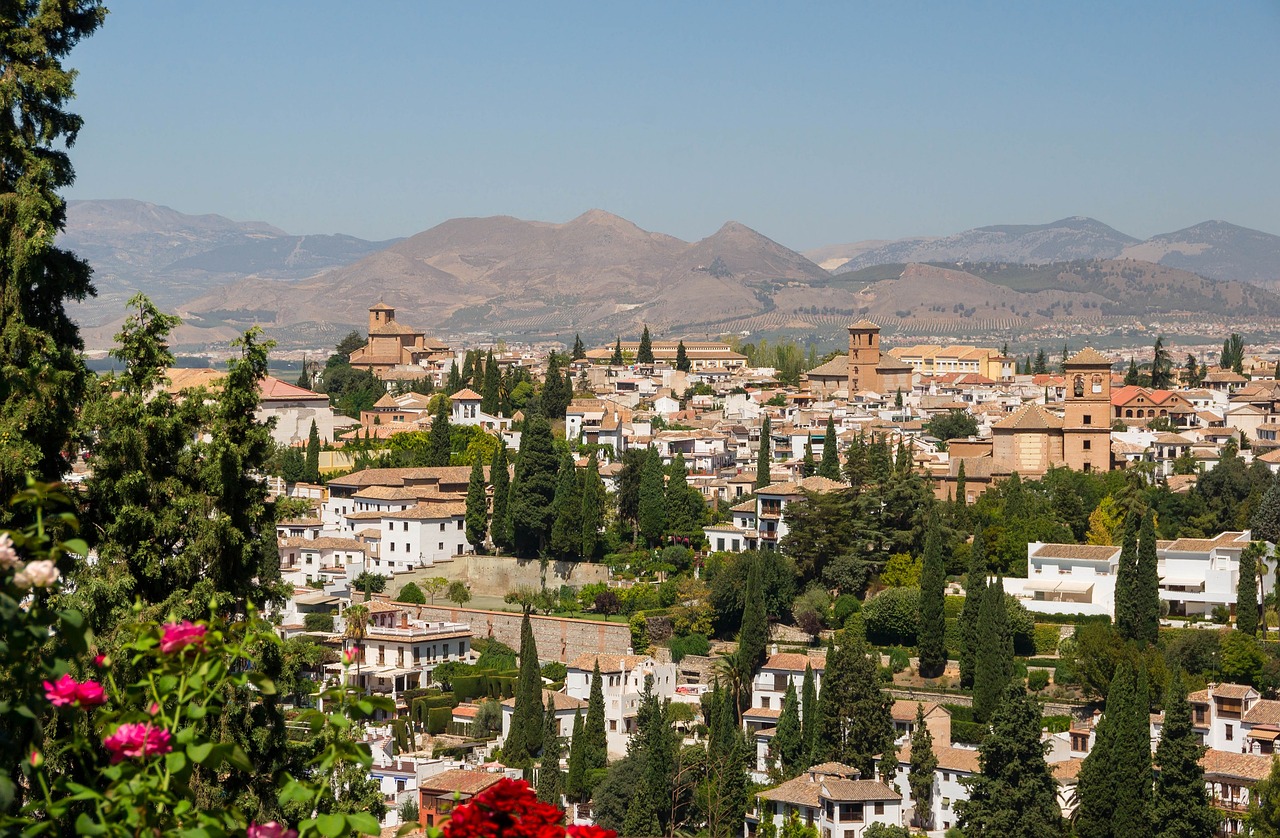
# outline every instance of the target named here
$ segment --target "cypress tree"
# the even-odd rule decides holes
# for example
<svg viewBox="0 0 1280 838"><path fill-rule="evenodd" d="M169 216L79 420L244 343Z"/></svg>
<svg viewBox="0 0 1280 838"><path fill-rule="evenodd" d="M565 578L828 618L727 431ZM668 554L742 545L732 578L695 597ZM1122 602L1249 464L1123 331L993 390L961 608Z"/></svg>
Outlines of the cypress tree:
<svg viewBox="0 0 1280 838"><path fill-rule="evenodd" d="M506 764L527 768L533 755L541 751L543 726L543 700L541 686L540 666L529 614L526 609L521 625L521 639L519 655L519 671L515 688L515 704L508 736L503 747L503 757Z"/></svg>
<svg viewBox="0 0 1280 838"><path fill-rule="evenodd" d="M847 453L843 471L845 479L851 486L855 493L861 492L870 479L870 471L869 454L865 440L861 434L852 441Z"/></svg>
<svg viewBox="0 0 1280 838"><path fill-rule="evenodd" d="M543 711L542 750L536 792L539 800L559 807L564 784L560 764L562 749L558 723L554 710L554 693L548 691Z"/></svg>
<svg viewBox="0 0 1280 838"><path fill-rule="evenodd" d="M1009 684L997 711L991 719L992 729L979 748L980 774L964 782L969 787L969 799L956 804L960 828L968 838L1052 838L1067 835L1057 799L1057 783L1045 760L1041 738L1041 707L1019 684Z"/></svg>
<svg viewBox="0 0 1280 838"><path fill-rule="evenodd" d="M766 415L762 423L757 462L757 474L755 486L757 490L767 487L771 482L770 470L771 454L770 450L771 424L770 417Z"/></svg>
<svg viewBox="0 0 1280 838"><path fill-rule="evenodd" d="M579 559L582 545L582 517L583 503L581 479L570 455L566 452L562 458L553 501L554 522L551 533L549 546L553 554L565 559Z"/></svg>
<svg viewBox="0 0 1280 838"><path fill-rule="evenodd" d="M1078 804L1075 816L1075 830L1078 838L1112 838L1117 794L1116 741L1118 728L1124 724L1128 708L1133 702L1133 671L1128 662L1122 662L1117 668L1109 686L1105 712L1095 729L1095 742L1080 769L1077 791Z"/></svg>
<svg viewBox="0 0 1280 838"><path fill-rule="evenodd" d="M510 549L512 545L510 521L508 511L510 476L505 445L500 441L490 466L490 481L492 485L492 515L490 529L492 542L500 549Z"/></svg>
<svg viewBox="0 0 1280 838"><path fill-rule="evenodd" d="M665 504L667 515L667 530L672 533L691 535L697 533L700 529L705 515L706 505L699 491L688 485L686 465L682 453L677 453L672 463L666 489Z"/></svg>
<svg viewBox="0 0 1280 838"><path fill-rule="evenodd" d="M1013 659L1012 640L1002 580L998 576L984 594L979 615L974 665L973 704L975 722L985 723L991 720L1012 679Z"/></svg>
<svg viewBox="0 0 1280 838"><path fill-rule="evenodd" d="M1145 667L1138 667L1133 691L1123 707L1120 722L1116 728L1112 754L1113 772L1111 780L1115 787L1115 808L1112 821L1114 835L1120 837L1143 838L1150 835L1153 825L1151 821L1152 769L1150 742L1148 685Z"/></svg>
<svg viewBox="0 0 1280 838"><path fill-rule="evenodd" d="M652 677L647 677L641 694L637 711L636 730L628 746L628 759L636 759L641 767L641 785L634 800L640 801L644 826L632 835L665 835L672 813L672 796L671 791L676 769L677 743L663 704L652 690ZM659 832L651 831L654 818L658 824ZM629 810L627 820L633 820Z"/></svg>
<svg viewBox="0 0 1280 838"><path fill-rule="evenodd" d="M521 436L520 449L516 461L515 476L509 492L508 511L515 550L518 554L528 557L537 556L545 547L554 522L553 504L560 462L555 450L550 424L544 415L535 411L526 418Z"/></svg>
<svg viewBox="0 0 1280 838"><path fill-rule="evenodd" d="M306 450L304 477L304 482L318 483L320 478L319 464L321 445L316 422L312 420Z"/></svg>
<svg viewBox="0 0 1280 838"><path fill-rule="evenodd" d="M817 475L833 480L839 480L841 476L841 470L838 449L838 441L833 416L829 416L827 421L824 440L822 457L817 470Z"/></svg>
<svg viewBox="0 0 1280 838"><path fill-rule="evenodd" d="M892 714L893 700L881 689L878 654L874 656L863 640L844 631L838 644L829 649L819 700L818 729L815 734L813 762L833 760L856 767L864 778L875 777L875 756L895 754Z"/></svg>
<svg viewBox="0 0 1280 838"><path fill-rule="evenodd" d="M1171 680L1165 703L1165 716L1154 762L1160 766L1154 789L1151 809L1156 838L1210 838L1217 833L1218 816L1210 804L1199 759L1203 751L1193 728L1191 709L1187 699L1186 687L1181 676L1175 673Z"/></svg>
<svg viewBox="0 0 1280 838"><path fill-rule="evenodd" d="M571 360L576 361L584 359L586 355L585 347L579 333L575 335L575 339L571 353Z"/></svg>
<svg viewBox="0 0 1280 838"><path fill-rule="evenodd" d="M1149 510L1142 520L1136 566L1136 637L1140 642L1153 647L1158 639L1160 612L1159 583L1157 568L1157 539L1154 522L1154 512Z"/></svg>
<svg viewBox="0 0 1280 838"><path fill-rule="evenodd" d="M580 802L585 798L587 793L585 757L586 738L584 734L584 720L580 709L575 712L568 761L568 770L565 782L565 793L570 800Z"/></svg>
<svg viewBox="0 0 1280 838"><path fill-rule="evenodd" d="M802 750L802 769L812 764L811 757L814 751L816 734L819 726L818 717L818 699L816 689L816 685L812 663L807 662L801 692Z"/></svg>
<svg viewBox="0 0 1280 838"><path fill-rule="evenodd" d="M624 366L624 357L622 351L619 336L616 340L614 349L610 359L610 366Z"/></svg>
<svg viewBox="0 0 1280 838"><path fill-rule="evenodd" d="M800 718L799 703L794 684L789 679L774 737L771 743L771 752L777 766L779 777L792 777L798 772L803 746L803 737Z"/></svg>
<svg viewBox="0 0 1280 838"><path fill-rule="evenodd" d="M908 780L918 825L927 830L932 828L933 794L935 777L938 761L933 749L933 737L925 722L923 704L918 703L915 726L911 736L911 749Z"/></svg>
<svg viewBox="0 0 1280 838"><path fill-rule="evenodd" d="M1237 596L1236 629L1254 636L1257 632L1259 611L1257 578L1258 570L1257 558L1261 542L1253 541L1240 553Z"/></svg>
<svg viewBox="0 0 1280 838"><path fill-rule="evenodd" d="M481 406L481 411L490 416L497 416L501 407L501 372L494 358L493 351L489 349L484 368L484 378L481 393L482 397Z"/></svg>
<svg viewBox="0 0 1280 838"><path fill-rule="evenodd" d="M451 402L448 398L439 399L439 404L428 433L427 444L426 465L436 467L449 466L452 452L450 417Z"/></svg>
<svg viewBox="0 0 1280 838"><path fill-rule="evenodd" d="M1130 510L1125 520L1122 547L1117 570L1115 601L1116 628L1120 636L1128 640L1138 640L1139 606L1138 602L1139 592L1137 576L1138 572L1137 568L1140 519L1136 511Z"/></svg>
<svg viewBox="0 0 1280 838"><path fill-rule="evenodd" d="M455 358L451 363L450 369L446 380L445 395L452 395L465 387Z"/></svg>
<svg viewBox="0 0 1280 838"><path fill-rule="evenodd" d="M769 633L761 575L761 559L757 556L751 556L744 592L744 605L737 656L740 682L743 686L741 704L737 709L738 715L750 706L750 696L752 680L759 669L765 662Z"/></svg>
<svg viewBox="0 0 1280 838"><path fill-rule="evenodd" d="M656 449L648 449L640 476L638 510L638 523L640 533L650 546L656 544L665 532L667 524L667 514L665 494L665 486L660 458Z"/></svg>
<svg viewBox="0 0 1280 838"><path fill-rule="evenodd" d="M1250 522L1253 537L1258 540L1280 543L1280 472L1277 472L1271 481L1259 504L1255 509Z"/></svg>
<svg viewBox="0 0 1280 838"><path fill-rule="evenodd" d="M602 677L597 658L594 664L589 696L587 713L584 726L585 741L584 754L584 771L589 771L606 768L608 764L608 749L604 715L605 711L603 695Z"/></svg>
<svg viewBox="0 0 1280 838"><path fill-rule="evenodd" d="M970 563L965 585L965 599L960 619L961 647L959 658L960 683L963 688L973 688L976 652L979 640L979 627L981 607L985 597L989 569L982 528L979 523L975 531L971 548Z"/></svg>
<svg viewBox="0 0 1280 838"><path fill-rule="evenodd" d="M566 387L566 382L560 371L560 358L557 353L551 352L541 394L541 407L544 414L550 419L563 419L572 396L572 390Z"/></svg>
<svg viewBox="0 0 1280 838"><path fill-rule="evenodd" d="M597 453L593 450L589 456L582 489L581 538L581 555L583 559L589 561L593 559L601 542L601 531L604 525L606 491L599 473Z"/></svg>
<svg viewBox="0 0 1280 838"><path fill-rule="evenodd" d="M930 678L937 677L945 670L946 663L944 602L945 598L945 565L943 556L942 537L936 511L929 516L920 581L920 613L918 639L919 672L922 677Z"/></svg>
<svg viewBox="0 0 1280 838"><path fill-rule="evenodd" d="M463 387L467 387L471 385L475 377L475 351L469 350L465 353L462 369L461 367L460 377Z"/></svg>
<svg viewBox="0 0 1280 838"><path fill-rule="evenodd" d="M655 360L653 353L650 333L647 324L644 327L639 343L636 360L640 364L653 364Z"/></svg>
<svg viewBox="0 0 1280 838"><path fill-rule="evenodd" d="M575 386L572 369L566 366L564 370L565 378L565 393L567 394L566 409L572 401L575 391Z"/></svg>
<svg viewBox="0 0 1280 838"><path fill-rule="evenodd" d="M812 476L816 473L817 467L813 453L812 440L807 438L805 444L804 454L802 458L800 471L802 477L808 477Z"/></svg>
<svg viewBox="0 0 1280 838"><path fill-rule="evenodd" d="M1135 357L1131 356L1130 364L1126 372L1124 383L1125 386L1134 386L1140 384L1140 375Z"/></svg>
<svg viewBox="0 0 1280 838"><path fill-rule="evenodd" d="M478 552L483 552L485 540L488 530L488 501L483 470L480 459L476 457L473 462L468 484L465 506L465 530L468 543Z"/></svg>
<svg viewBox="0 0 1280 838"><path fill-rule="evenodd" d="M681 339L678 344L675 364L678 371L687 372L691 371L691 363L688 357L686 347Z"/></svg>
<svg viewBox="0 0 1280 838"><path fill-rule="evenodd" d="M967 506L967 483L965 471L965 464L962 458L958 465L956 479L956 495L955 500L959 507L963 508Z"/></svg>

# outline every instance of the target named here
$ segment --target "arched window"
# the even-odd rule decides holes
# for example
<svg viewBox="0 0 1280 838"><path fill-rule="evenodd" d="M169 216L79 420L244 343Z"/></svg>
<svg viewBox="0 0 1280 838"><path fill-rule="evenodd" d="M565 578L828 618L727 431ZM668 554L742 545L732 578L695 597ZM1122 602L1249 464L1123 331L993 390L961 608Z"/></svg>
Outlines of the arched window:
<svg viewBox="0 0 1280 838"><path fill-rule="evenodd" d="M1125 412L1125 417L1128 418L1132 418L1134 414L1132 409L1127 409Z"/></svg>
<svg viewBox="0 0 1280 838"><path fill-rule="evenodd" d="M1074 396L1078 398L1084 396L1084 380L1082 375L1076 375L1073 382Z"/></svg>

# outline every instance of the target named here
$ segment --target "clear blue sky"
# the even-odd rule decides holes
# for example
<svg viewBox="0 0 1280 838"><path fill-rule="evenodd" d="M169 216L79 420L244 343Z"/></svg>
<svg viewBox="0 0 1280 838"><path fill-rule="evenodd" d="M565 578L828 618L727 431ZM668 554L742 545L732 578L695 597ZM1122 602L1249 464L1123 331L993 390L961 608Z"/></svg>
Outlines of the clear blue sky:
<svg viewBox="0 0 1280 838"><path fill-rule="evenodd" d="M734 218L795 249L865 239L948 233L984 224L1045 222L1069 215L1090 215L1140 238L1213 218L1280 233L1280 1L1211 2L666 3L152 2L117 0L104 28L72 53L85 128L73 153L79 176L70 198L141 198L189 212L267 221L295 233L345 232L369 238L409 235L452 217L499 214L561 222L595 206L623 215L644 227L696 240Z"/></svg>

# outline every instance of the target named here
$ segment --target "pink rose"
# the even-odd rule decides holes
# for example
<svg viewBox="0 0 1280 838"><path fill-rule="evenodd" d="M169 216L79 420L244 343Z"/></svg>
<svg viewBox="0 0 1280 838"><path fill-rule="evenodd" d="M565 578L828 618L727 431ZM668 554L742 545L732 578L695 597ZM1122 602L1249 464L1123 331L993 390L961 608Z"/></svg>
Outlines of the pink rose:
<svg viewBox="0 0 1280 838"><path fill-rule="evenodd" d="M13 546L12 539L8 533L0 534L0 570L7 569L14 566L18 561L17 554Z"/></svg>
<svg viewBox="0 0 1280 838"><path fill-rule="evenodd" d="M94 665L99 668L104 668L109 665L110 662L105 654L97 654L94 659Z"/></svg>
<svg viewBox="0 0 1280 838"><path fill-rule="evenodd" d="M110 735L103 739L104 745L111 754L112 764L117 763L125 759L167 754L172 750L170 733L166 730L147 723L127 723L121 725Z"/></svg>
<svg viewBox="0 0 1280 838"><path fill-rule="evenodd" d="M33 768L40 768L44 763L44 759L41 753L37 750L33 750L30 755L29 758L30 763Z"/></svg>
<svg viewBox="0 0 1280 838"><path fill-rule="evenodd" d="M343 651L342 660L343 664L349 666L355 663L358 657L358 652L356 648L351 648Z"/></svg>
<svg viewBox="0 0 1280 838"><path fill-rule="evenodd" d="M287 828L278 822L274 821L262 824L252 824L248 827L247 834L247 838L297 838L298 832L295 830Z"/></svg>
<svg viewBox="0 0 1280 838"><path fill-rule="evenodd" d="M60 572L52 561L46 560L29 561L17 576L24 577L27 584L21 584L16 578L14 583L23 588L29 587L48 588L56 584L60 578Z"/></svg>
<svg viewBox="0 0 1280 838"><path fill-rule="evenodd" d="M98 706L107 703L107 696L102 685L94 681L87 681L77 685L77 699L80 706Z"/></svg>
<svg viewBox="0 0 1280 838"><path fill-rule="evenodd" d="M185 620L180 623L166 623L162 627L161 653L168 654L178 652L190 647L202 648L207 627L202 625L197 625Z"/></svg>
<svg viewBox="0 0 1280 838"><path fill-rule="evenodd" d="M78 701L78 691L79 685L70 674L64 674L56 682L44 681L45 697L54 707L72 706Z"/></svg>

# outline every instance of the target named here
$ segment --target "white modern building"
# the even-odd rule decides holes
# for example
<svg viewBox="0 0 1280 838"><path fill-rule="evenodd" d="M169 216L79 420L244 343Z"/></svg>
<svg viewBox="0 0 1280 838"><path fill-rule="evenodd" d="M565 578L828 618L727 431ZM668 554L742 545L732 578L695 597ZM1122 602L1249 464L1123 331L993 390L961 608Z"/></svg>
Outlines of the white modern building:
<svg viewBox="0 0 1280 838"><path fill-rule="evenodd" d="M1006 592L1019 598L1029 610L1039 613L1076 613L1114 616L1116 577L1121 550L1120 546L1034 543L1028 544L1028 574L1026 578L1009 577L1003 580ZM1160 596L1174 616L1207 615L1219 606L1235 609L1240 555L1251 541L1251 531L1225 532L1211 539L1187 538L1157 542L1157 572L1160 579ZM1269 595L1274 587L1274 545L1266 543L1266 571L1260 575L1264 595Z"/></svg>

